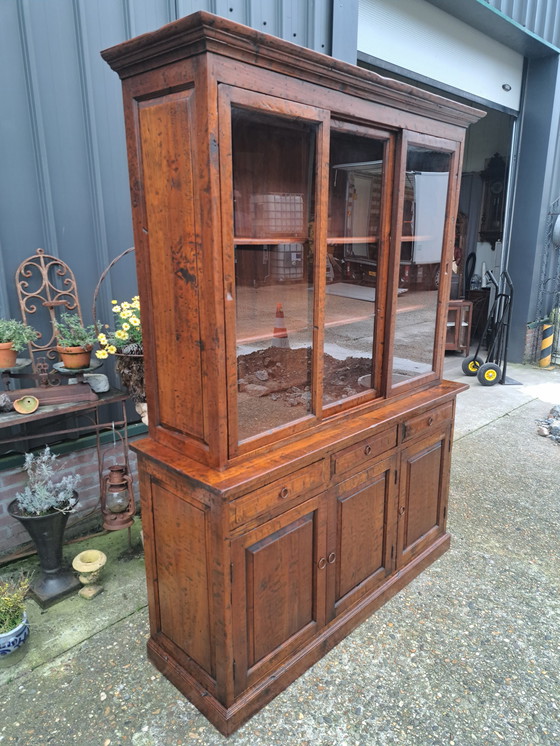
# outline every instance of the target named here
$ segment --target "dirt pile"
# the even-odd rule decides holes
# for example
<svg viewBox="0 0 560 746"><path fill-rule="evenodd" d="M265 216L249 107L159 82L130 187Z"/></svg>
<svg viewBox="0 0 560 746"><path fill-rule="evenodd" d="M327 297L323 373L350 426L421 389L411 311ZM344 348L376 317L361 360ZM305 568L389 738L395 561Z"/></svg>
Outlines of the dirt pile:
<svg viewBox="0 0 560 746"><path fill-rule="evenodd" d="M289 406L308 405L311 398L311 352L309 348L294 349L278 347L271 347L240 357L238 363L238 390L254 397L270 396L273 401L284 400ZM371 373L371 360L351 357L344 360L339 360L329 355L324 355L324 389L326 402L334 401L365 391L359 383L360 377Z"/></svg>

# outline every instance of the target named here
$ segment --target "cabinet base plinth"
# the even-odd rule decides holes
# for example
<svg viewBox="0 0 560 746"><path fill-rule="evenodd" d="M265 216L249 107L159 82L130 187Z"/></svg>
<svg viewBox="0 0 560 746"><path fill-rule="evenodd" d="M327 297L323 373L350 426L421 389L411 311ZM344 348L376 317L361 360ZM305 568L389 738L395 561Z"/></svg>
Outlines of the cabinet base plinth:
<svg viewBox="0 0 560 746"><path fill-rule="evenodd" d="M450 547L450 535L446 533L399 571L394 573L376 592L363 598L344 614L334 620L308 644L281 664L270 674L251 688L242 693L230 707L226 707L213 696L153 639L149 640L147 646L149 661L224 735L229 735L235 731L321 658L373 613L445 552Z"/></svg>

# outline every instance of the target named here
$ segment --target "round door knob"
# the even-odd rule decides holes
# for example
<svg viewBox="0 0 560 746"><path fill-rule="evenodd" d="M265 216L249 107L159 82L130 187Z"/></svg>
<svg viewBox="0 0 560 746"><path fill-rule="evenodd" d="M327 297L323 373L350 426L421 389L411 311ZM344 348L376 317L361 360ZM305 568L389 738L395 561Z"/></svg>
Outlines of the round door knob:
<svg viewBox="0 0 560 746"><path fill-rule="evenodd" d="M325 568L327 564L327 559L323 557L318 562L318 566L321 570Z"/></svg>
<svg viewBox="0 0 560 746"><path fill-rule="evenodd" d="M328 560L327 560L329 564L333 564L334 563L336 559L336 555L335 552L331 552L328 556Z"/></svg>
<svg viewBox="0 0 560 746"><path fill-rule="evenodd" d="M289 490L287 487L283 487L280 491L279 493L279 497L283 499L287 498L289 494Z"/></svg>
<svg viewBox="0 0 560 746"><path fill-rule="evenodd" d="M364 447L364 453L367 457L368 456L371 454L372 449L370 445L369 444Z"/></svg>

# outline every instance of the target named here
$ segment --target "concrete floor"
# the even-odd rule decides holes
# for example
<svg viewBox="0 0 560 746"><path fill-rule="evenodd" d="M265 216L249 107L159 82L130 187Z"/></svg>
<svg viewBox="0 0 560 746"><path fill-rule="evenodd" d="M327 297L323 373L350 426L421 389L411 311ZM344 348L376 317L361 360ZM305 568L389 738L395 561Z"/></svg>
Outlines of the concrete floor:
<svg viewBox="0 0 560 746"><path fill-rule="evenodd" d="M451 550L395 597L228 740L234 746L427 746L480 744L516 746L558 745L560 741L560 620L558 544L560 521L558 490L559 445L536 434L535 420L546 416L552 404L560 403L560 372L510 365L509 374L523 385L486 388L460 374L461 357L452 355L446 359L447 376L473 384L458 400L448 527L453 537ZM30 601L31 632L27 656L0 672L0 744L106 746L131 743L136 746L213 745L227 741L146 661L145 647L148 631L142 555L127 552L126 537L118 534L89 542L109 551L105 593L90 603L74 597L44 612ZM70 557L85 547L73 545Z"/></svg>

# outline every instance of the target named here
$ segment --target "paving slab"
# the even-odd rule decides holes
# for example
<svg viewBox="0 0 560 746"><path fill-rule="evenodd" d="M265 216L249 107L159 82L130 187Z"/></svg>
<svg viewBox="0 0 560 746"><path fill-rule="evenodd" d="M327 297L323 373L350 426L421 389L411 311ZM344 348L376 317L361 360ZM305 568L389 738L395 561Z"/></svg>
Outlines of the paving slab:
<svg viewBox="0 0 560 746"><path fill-rule="evenodd" d="M469 391L458 396L457 403L455 431L455 440L475 431L509 413L533 400L540 400L543 405L544 418L553 404L560 403L560 367L549 372L530 365L507 364L507 377L517 381L520 385L507 385L497 384L490 387L481 385L476 377L466 376L462 373L461 364L464 359L462 355L448 355L445 360L444 377L469 385Z"/></svg>
<svg viewBox="0 0 560 746"><path fill-rule="evenodd" d="M103 551L108 557L101 580L104 590L100 595L89 601L79 597L78 593L44 610L31 599L25 601L31 632L26 644L25 655L18 659L17 665L12 665L12 655L0 661L0 687L53 660L103 630L126 618L139 609L146 607L147 601L143 554L140 537L141 523L137 519L132 529L129 544L128 531L124 530L66 545L63 552L65 564L69 567L73 558L82 551L93 548ZM24 573L32 575L39 572L37 557L33 556L13 566L8 565L0 571L0 576L15 573Z"/></svg>

